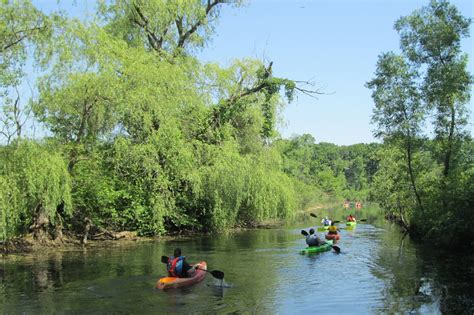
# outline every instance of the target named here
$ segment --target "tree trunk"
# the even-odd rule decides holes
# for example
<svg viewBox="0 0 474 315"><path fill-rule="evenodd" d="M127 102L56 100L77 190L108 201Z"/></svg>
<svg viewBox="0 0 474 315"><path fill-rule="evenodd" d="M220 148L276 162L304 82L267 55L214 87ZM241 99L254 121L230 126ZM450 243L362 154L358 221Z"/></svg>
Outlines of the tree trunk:
<svg viewBox="0 0 474 315"><path fill-rule="evenodd" d="M57 221L55 224L55 236L54 240L59 243L64 243L63 238L63 234L62 230L63 228L62 219L60 215L58 215Z"/></svg>
<svg viewBox="0 0 474 315"><path fill-rule="evenodd" d="M89 233L92 223L90 219L86 217L84 220L86 224L85 227L84 237L83 238L82 243L85 244L87 243L87 241Z"/></svg>
<svg viewBox="0 0 474 315"><path fill-rule="evenodd" d="M48 227L50 222L46 212L44 208L40 203L36 208L35 211L35 216L33 224L31 227L34 239L43 244L48 242L50 238L49 239Z"/></svg>
<svg viewBox="0 0 474 315"><path fill-rule="evenodd" d="M445 157L444 162L444 169L443 173L444 177L447 177L449 173L450 169L450 164L452 152L454 135L455 127L455 110L453 102L449 100L451 104L450 103L451 115L451 119L448 138L447 141L447 145Z"/></svg>
<svg viewBox="0 0 474 315"><path fill-rule="evenodd" d="M421 199L417 190L415 182L415 178L413 170L412 161L412 145L411 140L412 139L408 138L407 149L407 159L410 178L410 179L418 205L423 216L424 214L424 209L421 202Z"/></svg>

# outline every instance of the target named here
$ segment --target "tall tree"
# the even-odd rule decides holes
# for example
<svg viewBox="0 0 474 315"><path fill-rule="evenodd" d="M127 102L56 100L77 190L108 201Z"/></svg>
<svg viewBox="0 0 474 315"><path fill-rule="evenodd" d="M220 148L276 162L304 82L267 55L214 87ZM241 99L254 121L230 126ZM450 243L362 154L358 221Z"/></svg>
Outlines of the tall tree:
<svg viewBox="0 0 474 315"><path fill-rule="evenodd" d="M416 177L413 164L413 155L415 141L419 137L424 117L424 108L421 101L421 97L414 79L418 76L415 70L411 69L402 56L398 56L392 53L387 53L380 56L377 64L376 77L371 81L367 83L367 87L373 89L373 97L375 104L374 113L371 120L377 125L375 136L390 141L398 141L402 143L406 153L407 166L413 191L415 195L419 208L423 213L423 207L420 195L416 183Z"/></svg>
<svg viewBox="0 0 474 315"><path fill-rule="evenodd" d="M470 184L459 185L472 181L472 161L466 155L473 143L466 129L468 114L466 106L470 98L470 91L473 79L467 68L467 55L461 51L461 39L468 37L471 19L463 17L456 8L447 1L437 1L433 0L428 5L396 21L395 28L400 34L401 55L386 53L380 57L377 66L376 78L366 84L373 90L373 97L375 104L373 120L377 125L376 135L382 137L391 147L395 153L404 147L406 159L406 167L410 180L411 191L393 180L389 204L398 211L404 207L410 207L410 198L416 200L418 211L413 211L410 223L411 227L429 220L430 224L420 224L415 228L410 228L410 233L427 237L442 238L449 234L448 239L459 240L463 230L443 227L446 222L458 223L462 216L471 216L467 210L466 189ZM403 166L394 162L381 164L383 171L376 176L378 181L387 179L398 171L403 171ZM432 140L422 139L423 123L432 123L427 130L433 130L434 136Z"/></svg>
<svg viewBox="0 0 474 315"><path fill-rule="evenodd" d="M461 51L461 39L469 36L469 28L472 20L461 15L455 6L451 5L448 1L438 1L432 0L428 6L414 12L409 16L400 18L394 26L399 33L401 40L401 49L410 62L426 71L422 74L423 79L421 88L428 108L433 110L435 115L434 128L437 140L441 148L441 159L444 166L443 174L446 178L452 169L452 162L460 148L460 141L466 136L467 114L466 106L470 97L470 90L473 80L467 69L467 55Z"/></svg>

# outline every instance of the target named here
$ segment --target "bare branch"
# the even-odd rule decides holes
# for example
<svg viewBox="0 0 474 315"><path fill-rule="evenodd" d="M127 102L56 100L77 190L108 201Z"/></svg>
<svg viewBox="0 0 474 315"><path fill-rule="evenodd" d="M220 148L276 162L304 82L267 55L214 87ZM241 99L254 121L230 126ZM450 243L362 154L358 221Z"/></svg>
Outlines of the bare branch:
<svg viewBox="0 0 474 315"><path fill-rule="evenodd" d="M20 122L20 117L21 113L19 107L20 96L17 88L15 87L17 93L17 97L14 103L13 110L13 116L14 122L16 126L16 133L18 138L21 138L22 125Z"/></svg>
<svg viewBox="0 0 474 315"><path fill-rule="evenodd" d="M2 47L0 52L3 52L17 44L29 37L34 35L35 32L39 32L44 30L47 27L43 25L43 26L34 27L30 29L17 31L12 33L11 36L12 37L12 41L4 46ZM14 36L15 40L13 40Z"/></svg>
<svg viewBox="0 0 474 315"><path fill-rule="evenodd" d="M208 0L206 8L204 17L196 22L195 24L191 25L189 29L183 33L182 25L182 21L183 17L179 17L180 23L180 27L178 27L178 23L177 22L178 32L178 38L177 49L182 48L184 47L185 43L193 33L195 33L198 29L203 23L212 9L219 4L225 3L225 0L213 0L215 1Z"/></svg>
<svg viewBox="0 0 474 315"><path fill-rule="evenodd" d="M167 29L164 30L163 34L160 38L151 30L149 26L149 22L148 18L144 15L139 6L135 3L133 3L133 7L134 7L136 13L137 13L141 20L139 20L136 18L133 19L133 22L143 29L146 33L147 38L152 48L157 51L161 50L163 41L164 40L163 36L167 33Z"/></svg>
<svg viewBox="0 0 474 315"><path fill-rule="evenodd" d="M236 95L230 96L228 100L226 101L229 103L233 103L239 99L254 93L261 91L262 89L266 87L267 83L267 82L263 80L257 85L252 88L247 88L242 92ZM268 78L270 75L272 70L271 70L273 62L270 62L268 67L265 70L265 74L266 72L265 78ZM243 77L239 80L238 84L240 88L237 90L241 90L242 85L243 81Z"/></svg>

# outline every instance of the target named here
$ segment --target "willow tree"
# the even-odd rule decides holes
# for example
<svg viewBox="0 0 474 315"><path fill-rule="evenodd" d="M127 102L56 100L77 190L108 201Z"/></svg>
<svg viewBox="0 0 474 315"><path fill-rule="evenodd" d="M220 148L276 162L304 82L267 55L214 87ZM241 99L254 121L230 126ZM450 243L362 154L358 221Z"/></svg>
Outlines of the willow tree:
<svg viewBox="0 0 474 315"><path fill-rule="evenodd" d="M117 0L100 2L99 22L70 20L63 24L61 32L55 32L50 47L50 67L39 83L40 94L33 107L35 115L49 131L54 142L67 157L69 172L73 179L74 225L81 229L81 223L89 219L98 227L136 230L140 233L150 235L185 229L217 229L221 226L229 227L237 222L285 215L292 211L292 189L274 183L289 183L286 175L262 162L265 156L275 154L269 144L276 134L275 125L283 89L289 102L296 91L312 93L298 87L293 81L274 77L271 64L249 59L238 60L226 68L213 64L203 64L191 53L205 45L214 30L220 10L227 4L240 5L239 1L232 2L216 0L203 1ZM226 185L222 176L211 176L212 171L225 175L235 169L232 165L237 157L240 167L249 171L235 181L242 183L253 181L244 199L240 185ZM226 218L235 218L222 225L210 219L211 213L220 213ZM245 200L247 211L240 208L235 200ZM226 211L219 212L221 202L226 204ZM250 172L254 168L261 170L258 176ZM221 160L214 155L223 155Z"/></svg>
<svg viewBox="0 0 474 315"><path fill-rule="evenodd" d="M1 173L0 178L0 241L5 241L9 239L14 236L17 229L19 225L21 213L20 209L19 198L20 194L19 193L16 184L13 179Z"/></svg>
<svg viewBox="0 0 474 315"><path fill-rule="evenodd" d="M0 8L0 135L7 144L16 138L22 138L24 131L24 125L31 119L29 107L21 90L21 85L28 74L24 70L26 64L40 64L49 57L49 46L55 24L60 24L61 17L57 14L46 15L35 7L30 0L20 0L16 1L2 1Z"/></svg>
<svg viewBox="0 0 474 315"><path fill-rule="evenodd" d="M213 32L222 6L226 4L239 6L242 1L210 0L174 1L158 0L117 0L109 2L102 1L99 11L108 24L107 29L115 36L124 40L133 46L139 46L165 55L176 56L204 46Z"/></svg>
<svg viewBox="0 0 474 315"><path fill-rule="evenodd" d="M65 162L60 154L51 152L47 146L42 146L30 141L21 141L17 144L9 146L1 151L0 160L2 164L0 175L3 184L1 189L2 215L1 227L5 238L11 237L18 231L24 232L30 230L38 241L44 242L52 238L62 240L62 220L72 212L71 198L71 180L67 170ZM8 191L5 190L8 183Z"/></svg>

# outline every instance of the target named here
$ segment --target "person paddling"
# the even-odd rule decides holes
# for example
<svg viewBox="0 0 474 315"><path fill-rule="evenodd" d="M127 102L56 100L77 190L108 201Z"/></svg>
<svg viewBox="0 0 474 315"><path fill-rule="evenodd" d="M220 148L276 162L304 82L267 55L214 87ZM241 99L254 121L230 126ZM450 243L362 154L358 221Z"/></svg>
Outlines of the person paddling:
<svg viewBox="0 0 474 315"><path fill-rule="evenodd" d="M170 277L177 277L184 278L193 276L196 269L199 269L200 265L196 264L192 267L186 262L185 257L181 255L181 248L174 248L174 255L169 258L167 266L167 270Z"/></svg>
<svg viewBox="0 0 474 315"><path fill-rule="evenodd" d="M327 226L331 225L331 221L326 215L326 217L322 219L321 223L325 226Z"/></svg>
<svg viewBox="0 0 474 315"><path fill-rule="evenodd" d="M320 246L326 243L326 242L321 240L315 233L314 229L312 227L309 231L309 235L307 236L306 237L306 244L309 246Z"/></svg>
<svg viewBox="0 0 474 315"><path fill-rule="evenodd" d="M351 214L345 219L349 222L356 222L356 218Z"/></svg>
<svg viewBox="0 0 474 315"><path fill-rule="evenodd" d="M337 235L339 230L338 227L337 227L335 222L332 222L328 229L328 234L330 234Z"/></svg>

